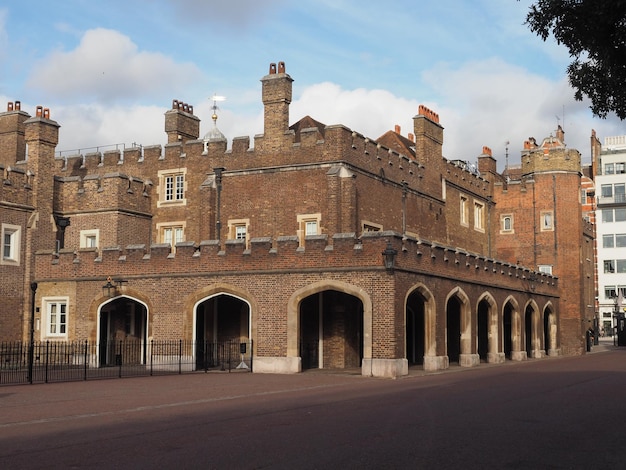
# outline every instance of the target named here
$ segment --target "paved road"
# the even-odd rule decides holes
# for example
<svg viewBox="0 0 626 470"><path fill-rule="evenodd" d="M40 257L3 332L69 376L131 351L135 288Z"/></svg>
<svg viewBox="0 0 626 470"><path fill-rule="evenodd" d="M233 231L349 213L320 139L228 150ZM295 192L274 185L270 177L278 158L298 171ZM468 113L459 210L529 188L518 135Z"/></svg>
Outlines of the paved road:
<svg viewBox="0 0 626 470"><path fill-rule="evenodd" d="M316 469L422 468L495 469L593 469L622 468L626 467L626 348L594 348L594 354L573 358L554 358L470 369L455 368L439 374L412 373L409 377L393 380L368 378L355 375L309 373L294 375L237 374L203 374L10 387L0 387L0 468L91 468Z"/></svg>

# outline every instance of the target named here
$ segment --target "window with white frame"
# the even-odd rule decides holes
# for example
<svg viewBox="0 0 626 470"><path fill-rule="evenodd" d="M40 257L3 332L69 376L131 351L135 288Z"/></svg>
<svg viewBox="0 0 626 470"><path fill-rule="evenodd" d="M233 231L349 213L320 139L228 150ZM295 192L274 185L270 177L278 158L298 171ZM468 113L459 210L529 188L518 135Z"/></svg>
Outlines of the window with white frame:
<svg viewBox="0 0 626 470"><path fill-rule="evenodd" d="M626 234L616 234L615 237L615 247L622 248L626 247Z"/></svg>
<svg viewBox="0 0 626 470"><path fill-rule="evenodd" d="M42 301L44 305L44 310L46 314L45 321L45 337L67 337L68 319L68 298L44 298Z"/></svg>
<svg viewBox="0 0 626 470"><path fill-rule="evenodd" d="M249 236L249 219L232 219L228 221L228 233L229 239L240 240L244 240L246 247L248 246Z"/></svg>
<svg viewBox="0 0 626 470"><path fill-rule="evenodd" d="M306 236L312 236L320 234L320 229L321 213L315 214L305 214L297 216L298 228L297 234L300 245L304 245L304 240Z"/></svg>
<svg viewBox="0 0 626 470"><path fill-rule="evenodd" d="M613 197L613 185L611 184L602 184L601 187L601 196L604 198L609 198Z"/></svg>
<svg viewBox="0 0 626 470"><path fill-rule="evenodd" d="M538 270L539 272L552 275L552 265L538 265Z"/></svg>
<svg viewBox="0 0 626 470"><path fill-rule="evenodd" d="M605 299L612 299L616 297L617 295L616 290L616 286L606 286L605 285L604 290Z"/></svg>
<svg viewBox="0 0 626 470"><path fill-rule="evenodd" d="M484 222L484 209L485 207L483 203L476 201L474 203L474 230L484 231L485 227Z"/></svg>
<svg viewBox="0 0 626 470"><path fill-rule="evenodd" d="M581 189L581 204L585 205L586 203L587 205L587 190L585 189Z"/></svg>
<svg viewBox="0 0 626 470"><path fill-rule="evenodd" d="M91 230L80 230L80 248L98 248L99 244L99 229L95 229Z"/></svg>
<svg viewBox="0 0 626 470"><path fill-rule="evenodd" d="M622 222L626 221L626 208L616 208L615 211L614 218L615 222Z"/></svg>
<svg viewBox="0 0 626 470"><path fill-rule="evenodd" d="M605 234L602 236L603 248L613 248L615 245L615 239L613 234Z"/></svg>
<svg viewBox="0 0 626 470"><path fill-rule="evenodd" d="M157 224L157 230L159 234L159 239L160 243L170 244L172 252L176 252L175 251L176 244L184 241L184 233L185 223L181 222L176 223L169 223Z"/></svg>
<svg viewBox="0 0 626 470"><path fill-rule="evenodd" d="M614 164L612 163L606 163L604 169L604 174L607 175L614 174Z"/></svg>
<svg viewBox="0 0 626 470"><path fill-rule="evenodd" d="M604 273L615 273L615 261L613 260L605 260L603 261L604 269Z"/></svg>
<svg viewBox="0 0 626 470"><path fill-rule="evenodd" d="M543 211L540 213L541 221L541 230L544 231L550 231L554 230L553 213L552 211Z"/></svg>
<svg viewBox="0 0 626 470"><path fill-rule="evenodd" d="M602 212L602 222L609 223L613 222L613 210L611 209L603 209Z"/></svg>
<svg viewBox="0 0 626 470"><path fill-rule="evenodd" d="M514 232L513 227L513 215L509 214L506 214L501 216L501 233L512 233Z"/></svg>
<svg viewBox="0 0 626 470"><path fill-rule="evenodd" d="M159 198L157 204L158 207L169 205L182 205L186 204L185 194L186 186L186 168L173 170L163 170L158 172L158 176L159 184L158 188Z"/></svg>
<svg viewBox="0 0 626 470"><path fill-rule="evenodd" d="M459 209L460 213L460 224L466 226L470 225L469 224L469 201L467 196L461 194L460 199L460 205Z"/></svg>
<svg viewBox="0 0 626 470"><path fill-rule="evenodd" d="M20 261L20 251L21 231L21 227L16 225L6 224L3 223L1 228L2 257L0 260L0 264L9 265L19 265Z"/></svg>
<svg viewBox="0 0 626 470"><path fill-rule="evenodd" d="M615 173L618 174L622 174L626 173L626 163L622 162L620 162L615 164Z"/></svg>

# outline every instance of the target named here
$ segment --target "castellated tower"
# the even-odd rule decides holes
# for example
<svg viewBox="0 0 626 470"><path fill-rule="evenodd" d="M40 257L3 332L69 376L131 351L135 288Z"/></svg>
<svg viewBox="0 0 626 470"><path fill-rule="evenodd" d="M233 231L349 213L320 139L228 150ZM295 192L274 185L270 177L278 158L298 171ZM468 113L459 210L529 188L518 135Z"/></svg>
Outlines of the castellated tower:
<svg viewBox="0 0 626 470"><path fill-rule="evenodd" d="M285 134L289 129L289 108L292 98L292 85L293 79L285 72L285 62L279 62L277 67L275 63L270 64L269 74L261 79L262 85L262 99L264 106L264 134L261 146L264 150L272 150L280 148L285 141Z"/></svg>
<svg viewBox="0 0 626 470"><path fill-rule="evenodd" d="M539 145L533 137L525 142L521 157L521 167L512 173L512 178L508 182L494 185L500 229L496 234L497 251L515 263L530 266L541 272L550 272L559 278L569 280L560 284L560 304L559 329L562 333L561 347L564 354L579 354L583 351L585 330L590 326L584 319L589 313L586 304L593 304L593 231L583 219L580 201L581 173L581 155L577 150L567 148L564 142L564 133L560 127L555 136L546 137ZM507 232L501 227L505 218L511 221L512 229ZM509 236L514 231L515 237Z"/></svg>

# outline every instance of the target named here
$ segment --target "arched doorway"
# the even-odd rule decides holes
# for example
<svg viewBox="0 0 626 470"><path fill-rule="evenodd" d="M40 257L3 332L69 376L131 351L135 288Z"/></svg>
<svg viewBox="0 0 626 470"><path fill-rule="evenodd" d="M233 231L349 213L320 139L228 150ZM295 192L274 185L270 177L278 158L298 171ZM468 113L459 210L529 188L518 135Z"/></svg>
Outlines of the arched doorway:
<svg viewBox="0 0 626 470"><path fill-rule="evenodd" d="M361 367L361 362L363 358L363 305L360 299L350 294L333 290L325 290L308 296L301 301L299 307L299 321L300 327L299 352L302 362L302 369L327 368L344 369Z"/></svg>
<svg viewBox="0 0 626 470"><path fill-rule="evenodd" d="M457 297L453 296L448 300L446 308L446 335L447 355L450 364L455 363L460 364L461 344L461 303Z"/></svg>
<svg viewBox="0 0 626 470"><path fill-rule="evenodd" d="M147 347L147 309L146 305L131 297L119 296L101 305L99 311L98 332L98 360L99 366L118 366L124 364L145 364Z"/></svg>
<svg viewBox="0 0 626 470"><path fill-rule="evenodd" d="M544 339L545 353L550 356L557 355L557 334L556 315L552 310L550 306L547 306L544 312Z"/></svg>
<svg viewBox="0 0 626 470"><path fill-rule="evenodd" d="M489 344L490 308L489 302L485 299L483 299L478 303L477 316L477 326L478 354L481 362L488 362Z"/></svg>
<svg viewBox="0 0 626 470"><path fill-rule="evenodd" d="M513 316L514 308L510 302L507 302L504 307L503 314L503 348L506 359L512 359L513 343Z"/></svg>
<svg viewBox="0 0 626 470"><path fill-rule="evenodd" d="M406 355L409 365L423 365L425 353L425 309L426 299L417 289L409 295L406 305Z"/></svg>
<svg viewBox="0 0 626 470"><path fill-rule="evenodd" d="M241 354L249 354L251 349L250 338L250 305L242 299L233 295L221 293L210 297L198 302L195 307L195 353L197 369L205 369L222 366L228 361L238 361Z"/></svg>
<svg viewBox="0 0 626 470"><path fill-rule="evenodd" d="M525 348L527 357L530 358L535 357L534 350L535 352L536 333L535 324L536 320L535 318L536 312L531 305L527 305L525 312Z"/></svg>

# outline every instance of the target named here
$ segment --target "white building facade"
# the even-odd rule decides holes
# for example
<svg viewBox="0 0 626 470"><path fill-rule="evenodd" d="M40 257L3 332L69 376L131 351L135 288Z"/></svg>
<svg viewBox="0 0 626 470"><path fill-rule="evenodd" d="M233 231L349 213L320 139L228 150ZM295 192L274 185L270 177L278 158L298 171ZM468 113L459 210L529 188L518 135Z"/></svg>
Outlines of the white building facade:
<svg viewBox="0 0 626 470"><path fill-rule="evenodd" d="M605 335L612 333L616 325L615 314L619 312L623 313L626 306L626 135L605 138L605 142L600 155L595 183L597 200L596 215L596 229L598 273L598 300L599 326Z"/></svg>

